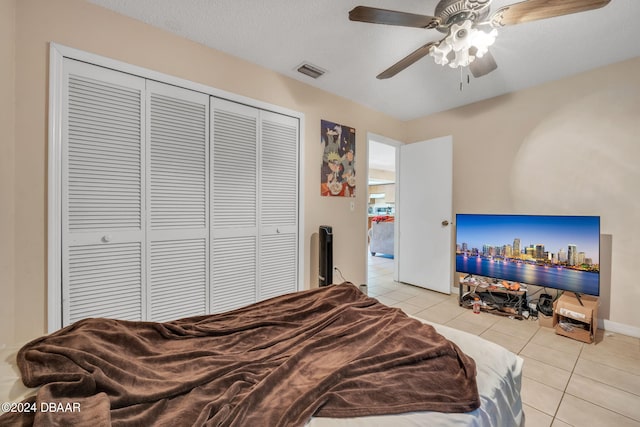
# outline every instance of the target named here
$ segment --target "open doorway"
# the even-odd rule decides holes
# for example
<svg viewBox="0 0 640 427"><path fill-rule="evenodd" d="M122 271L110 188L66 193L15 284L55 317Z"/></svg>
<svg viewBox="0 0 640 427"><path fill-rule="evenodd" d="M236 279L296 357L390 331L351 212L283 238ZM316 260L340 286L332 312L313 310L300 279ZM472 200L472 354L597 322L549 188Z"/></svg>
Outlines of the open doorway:
<svg viewBox="0 0 640 427"><path fill-rule="evenodd" d="M397 225L395 221L396 211L396 193L398 156L397 151L401 143L378 135L368 134L367 167L368 178L367 221L367 282L371 284L379 280L397 280L397 252L395 248L397 241L396 237Z"/></svg>
<svg viewBox="0 0 640 427"><path fill-rule="evenodd" d="M406 144L373 134L368 134L367 160L368 192L368 220L365 224L375 227L374 217L381 215L393 218L393 235L393 249L379 250L370 243L371 238L367 237L367 283L371 286L380 281L405 283L447 294L451 293L452 263L451 249L452 197L452 136L446 136L410 144ZM387 168L380 179L375 171ZM388 260L383 269L379 266L384 258ZM390 163L395 165L393 172Z"/></svg>

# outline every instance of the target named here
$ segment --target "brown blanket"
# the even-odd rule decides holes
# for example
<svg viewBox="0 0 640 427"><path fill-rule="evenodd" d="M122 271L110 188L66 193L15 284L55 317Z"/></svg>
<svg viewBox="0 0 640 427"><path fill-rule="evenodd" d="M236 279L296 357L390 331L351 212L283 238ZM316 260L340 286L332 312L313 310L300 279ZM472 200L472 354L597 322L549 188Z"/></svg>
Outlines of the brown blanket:
<svg viewBox="0 0 640 427"><path fill-rule="evenodd" d="M0 418L0 425L87 425L94 427L105 425L148 426L152 425L263 426L301 426L311 417L349 417L417 411L466 412L479 408L475 363L455 345L424 324L363 294L349 283L285 295L222 314L188 318L165 323L137 322L103 319L85 319L26 345L18 352L18 363L26 386L41 386L33 403L35 414L6 414Z"/></svg>

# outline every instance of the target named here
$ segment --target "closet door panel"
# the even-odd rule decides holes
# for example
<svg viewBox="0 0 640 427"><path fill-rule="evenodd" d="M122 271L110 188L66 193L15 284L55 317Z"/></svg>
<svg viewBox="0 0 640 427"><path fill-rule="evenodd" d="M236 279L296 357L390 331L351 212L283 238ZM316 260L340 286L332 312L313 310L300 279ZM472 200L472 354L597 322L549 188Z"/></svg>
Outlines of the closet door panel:
<svg viewBox="0 0 640 427"><path fill-rule="evenodd" d="M213 201L212 214L213 218L212 227L215 233L226 229L235 232L248 231L254 233L257 226L257 183L258 165L257 156L258 110L253 108L214 98L212 98L212 141L212 175Z"/></svg>
<svg viewBox="0 0 640 427"><path fill-rule="evenodd" d="M253 236L221 237L214 239L212 251L212 284L213 288L212 311L216 313L234 309L255 302L257 298L256 284L257 280L257 237Z"/></svg>
<svg viewBox="0 0 640 427"><path fill-rule="evenodd" d="M260 264L260 300L298 290L298 180L299 174L298 169L299 129L298 120L287 116L263 111L261 117L260 150L261 155L260 178L260 245L259 250Z"/></svg>
<svg viewBox="0 0 640 427"><path fill-rule="evenodd" d="M199 229L203 230L207 228L208 158L208 96L154 82L148 82L149 94L149 158L150 178L149 182L150 210L149 224L152 230L169 229Z"/></svg>
<svg viewBox="0 0 640 427"><path fill-rule="evenodd" d="M166 321L179 318L204 314L208 312L208 296L209 182L208 178L209 172L209 96L203 94L152 81L147 81L147 130L147 199L149 208L147 213L148 297L148 319L152 321Z"/></svg>
<svg viewBox="0 0 640 427"><path fill-rule="evenodd" d="M260 146L261 150L260 185L260 219L262 227L275 226L297 226L298 213L298 120L290 117L263 111L261 115L261 133Z"/></svg>
<svg viewBox="0 0 640 427"><path fill-rule="evenodd" d="M142 306L143 302L142 291L142 244L138 242L118 243L70 246L68 250L68 263L65 281L69 291L68 304L65 311L65 326L83 318L94 317L115 318L129 320L140 320L142 316Z"/></svg>
<svg viewBox="0 0 640 427"><path fill-rule="evenodd" d="M260 300L265 299L297 291L297 269L298 265L297 254L297 240L298 238L296 233L281 233L261 236L260 262Z"/></svg>
<svg viewBox="0 0 640 427"><path fill-rule="evenodd" d="M207 261L207 241L204 237L199 239L185 239L159 240L151 241L149 250L150 260L148 277L150 285L149 304L149 320L156 321L167 321L185 317L207 313L206 301L207 291L207 273L206 269Z"/></svg>
<svg viewBox="0 0 640 427"><path fill-rule="evenodd" d="M215 98L211 98L212 134L212 203L211 207L212 217L211 233L212 237L211 275L212 311L218 312L253 303L257 300L258 260L258 129L259 113L257 109Z"/></svg>
<svg viewBox="0 0 640 427"><path fill-rule="evenodd" d="M144 151L143 139L144 133L143 107L144 80L130 75L71 60L65 60L63 82L62 133L62 262L63 326L85 317L115 317L137 321L145 316L143 286L145 278L144 253Z"/></svg>

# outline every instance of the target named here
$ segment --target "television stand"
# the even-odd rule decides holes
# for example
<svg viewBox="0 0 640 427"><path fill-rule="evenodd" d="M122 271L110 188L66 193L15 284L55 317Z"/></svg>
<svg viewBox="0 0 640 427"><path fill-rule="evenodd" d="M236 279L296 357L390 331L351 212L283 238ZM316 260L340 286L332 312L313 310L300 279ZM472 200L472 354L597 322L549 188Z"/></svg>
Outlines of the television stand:
<svg viewBox="0 0 640 427"><path fill-rule="evenodd" d="M584 307L584 305L581 298L581 294L576 292L574 292L574 294L580 305Z"/></svg>
<svg viewBox="0 0 640 427"><path fill-rule="evenodd" d="M488 312L499 315L523 319L523 309L526 308L527 294L526 289L514 290L508 289L492 282L487 282L479 278L473 278L469 276L463 277L461 275L459 283L459 306L472 309L475 296L481 300L481 311Z"/></svg>

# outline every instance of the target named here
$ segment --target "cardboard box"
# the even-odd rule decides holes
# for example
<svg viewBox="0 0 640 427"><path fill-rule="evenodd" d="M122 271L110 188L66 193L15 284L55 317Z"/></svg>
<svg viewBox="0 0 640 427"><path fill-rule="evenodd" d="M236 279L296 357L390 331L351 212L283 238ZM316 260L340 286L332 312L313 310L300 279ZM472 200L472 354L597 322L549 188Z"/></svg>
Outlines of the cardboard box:
<svg viewBox="0 0 640 427"><path fill-rule="evenodd" d="M554 320L554 316L547 316L540 312L538 312L538 320L539 326L549 328L554 328L555 326Z"/></svg>
<svg viewBox="0 0 640 427"><path fill-rule="evenodd" d="M544 327L551 328L555 328L556 324L556 319L553 313L555 310L556 305L557 301L553 301L553 310L552 315L548 316L539 311L538 312L538 322L539 326Z"/></svg>
<svg viewBox="0 0 640 427"><path fill-rule="evenodd" d="M564 292L554 304L553 322L555 326L556 334L564 336L588 343L593 342L597 329L597 318L598 298L591 296L581 295L582 306L573 292Z"/></svg>

